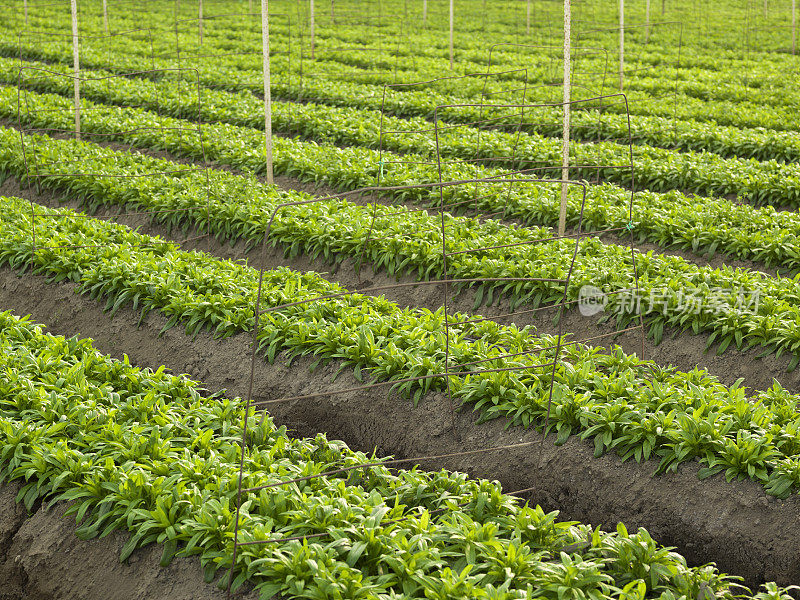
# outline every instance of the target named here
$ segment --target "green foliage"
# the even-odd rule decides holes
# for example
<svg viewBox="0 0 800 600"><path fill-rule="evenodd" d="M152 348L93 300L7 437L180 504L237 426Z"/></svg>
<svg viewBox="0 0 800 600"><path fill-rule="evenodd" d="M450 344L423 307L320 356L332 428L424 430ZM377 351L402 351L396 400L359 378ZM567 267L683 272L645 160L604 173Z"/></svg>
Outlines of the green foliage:
<svg viewBox="0 0 800 600"><path fill-rule="evenodd" d="M289 598L453 598L520 599L532 597L593 599L642 598L644 592L683 594L703 583L722 600L732 600L731 579L711 567L689 568L683 557L655 544L643 528L631 536L621 526L615 534L576 523L555 521L557 513L545 514L540 507L521 506L495 484L454 473L390 469L378 466L353 485L346 473L244 494L239 541L272 540L325 533L322 537L241 547L236 557L234 589L250 580L265 600L277 593ZM198 555L209 581L230 567L243 413L239 399L202 395L194 382L159 371L136 368L98 353L86 339L56 337L43 333L40 327L6 313L0 313L0 431L0 480L24 479L19 497L29 508L36 499L71 501L81 538L102 537L118 529L132 532L119 557L123 562L138 548L154 542L164 546L162 566L178 555ZM250 413L243 485L253 487L374 461L320 435L306 439L289 438L284 430ZM762 599L785 599L784 591L770 585ZM592 541L567 552L562 549L586 538Z"/></svg>
<svg viewBox="0 0 800 600"><path fill-rule="evenodd" d="M562 365L556 371L555 391L550 422L562 443L572 433L594 441L597 455L612 450L627 458L660 460L660 469L676 469L681 462L700 460L704 477L724 470L728 478L745 477L760 481L770 493L783 497L800 490L800 470L795 459L800 445L800 418L794 410L798 398L777 385L749 400L741 387L725 387L703 371L682 372L660 368L617 350L607 353L577 343L563 346ZM42 211L57 218L40 217L36 224L39 248L32 257L29 203L16 199L0 199L0 263L26 269L33 258L36 272L52 278L79 282L81 291L106 302L108 311L131 305L145 313L156 309L168 318L165 329L182 323L190 334L204 327L220 337L251 330L259 272L249 267L217 259L203 253L179 251L174 245L134 233L122 226L84 218L70 219L71 211ZM272 361L281 353L340 360L344 366L357 369L363 379L396 380L444 372L442 312L400 308L385 299L353 294L262 314L259 335L259 353ZM472 405L485 419L506 417L510 424L543 427L547 413L550 384L550 369L529 369L516 372L480 373L451 378L450 387L459 403ZM487 320L451 327L451 366L517 353L530 352L502 362L503 367L521 367L548 363L556 339ZM265 308L344 291L313 273L302 274L283 268L265 272ZM444 381L434 378L401 385L400 390L416 399L431 389L442 389ZM74 247L89 239L103 242L102 249ZM454 323L468 320L464 314L451 315Z"/></svg>

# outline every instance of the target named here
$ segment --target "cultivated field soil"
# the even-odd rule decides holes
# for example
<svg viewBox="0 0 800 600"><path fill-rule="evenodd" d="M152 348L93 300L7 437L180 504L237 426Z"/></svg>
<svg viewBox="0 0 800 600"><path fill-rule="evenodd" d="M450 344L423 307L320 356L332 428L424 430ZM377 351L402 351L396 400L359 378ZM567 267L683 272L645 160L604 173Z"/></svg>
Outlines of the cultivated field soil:
<svg viewBox="0 0 800 600"><path fill-rule="evenodd" d="M0 383L0 472L19 478L0 482L0 600L224 600L223 569L207 582L199 556L178 556L162 567L176 536L224 565L234 522L243 552L230 562L243 584L231 597L257 600L259 585L282 598L346 599L370 589L373 598L460 598L471 585L488 598L522 598L530 588L546 600L645 600L675 596L690 600L734 600L738 582L752 590L742 600L800 600L800 367L800 194L800 59L789 46L796 17L786 3L697 2L643 3L578 2L572 15L574 113L568 149L551 120L570 122L561 102L534 104L561 95L562 7L558 2L458 0L455 35L443 9L404 1L332 2L312 17L313 3L271 2L272 81L262 73L262 23L233 0L214 0L208 8L153 0L137 12L106 1L80 0L80 16L47 3L15 2L0 8L0 223L0 309L41 324L48 334L91 339L96 350L134 366L183 375L211 397L197 400L192 390L69 350L51 362L52 341L2 321ZM511 304L498 290L507 283L548 304L566 272L578 282L602 286L613 308L631 285L664 299L663 317L675 325L651 332L655 308L620 331L616 320L583 315L574 296L566 309ZM505 178L563 173L562 152L593 205L568 209L599 230L565 232L585 244L573 255L564 241L544 236L528 254L532 227L556 236L559 191L555 180L508 183ZM253 320L250 309L257 273L241 266L274 270L268 303L336 285L367 296L350 304ZM457 391L481 408L454 405L446 392L423 393L415 403L380 377L438 378L449 364L458 364ZM729 588L711 569L686 575L681 556L659 557L669 574L641 575L653 554L625 556L639 527L697 567L710 564L738 580ZM598 348L598 360L532 366L534 335L557 336ZM43 491L82 487L89 513L119 508L104 535L85 540L69 501L45 502ZM286 432L262 427L264 447L238 405L211 412L208 403L252 396ZM542 583L574 558L602 575L583 588ZM420 210L429 188L452 178L462 183L440 197L470 207L451 214ZM87 269L97 267L90 285L120 294L120 303L79 293L80 284L42 274ZM109 231L90 219L108 220L209 256L182 254ZM603 528L594 538L517 510L501 491L566 521ZM28 208L88 211L92 214L31 227L33 255L26 244ZM275 187L269 191L263 163L266 90L271 84ZM538 422L548 387L558 410L546 417L579 431L561 443ZM421 280L426 277L496 284L492 303L475 303L479 289ZM273 231L286 245L247 243L264 235L264 215L287 202ZM164 316L171 310L234 332L224 339ZM327 439L399 464L365 465ZM253 351L252 323L263 323L271 361ZM468 317L448 329L444 353L441 307ZM26 508L22 474L40 483L38 500ZM155 539L155 530L169 541L148 544L121 561L126 542ZM761 302L755 311L741 310L732 298L747 291ZM507 409L529 428L482 416ZM46 240L81 240L49 255ZM643 448L649 461L623 460L621 454ZM792 588L753 598L769 582ZM243 516L231 509L237 474ZM497 322L497 330L471 325L473 316ZM149 207L170 219L182 227L160 226ZM368 186L390 181L395 198ZM81 392L39 394L53 384ZM108 259L85 250L108 243ZM305 350L352 358L325 361ZM731 390L691 372L704 369ZM724 471L701 480L708 462ZM489 482L464 483L443 470ZM660 456L675 463L658 475ZM653 362L643 367L617 351ZM444 242L446 226L462 237ZM611 441L619 451L594 454ZM10 268L20 256L30 267Z"/></svg>
<svg viewBox="0 0 800 600"><path fill-rule="evenodd" d="M522 444L526 446L459 457L419 461L424 469L445 468L500 481L507 492L533 488L521 496L550 510L560 510L563 519L576 519L613 528L621 520L631 530L643 526L663 544L676 546L694 565L715 561L721 570L744 577L747 586L773 580L787 584L800 580L800 561L794 532L800 529L800 499L796 495L782 501L766 495L761 485L750 481L727 483L721 476L699 481L696 463L682 464L677 472L653 477L657 463L621 462L614 454L594 459L592 445L573 437L558 448L531 429L505 428L502 419L476 425L476 417L467 409L456 414L456 434L452 429L449 408L444 394L424 398L415 409L411 402L378 389L322 396L309 400L272 405L270 414L300 437L325 431L330 439L342 439L355 449L403 458L446 455L472 449ZM225 389L230 396L245 396L249 379L251 338L243 334L217 341L204 331L191 339L178 327L158 335L167 319L151 312L138 328L139 312L123 308L110 318L100 303L77 295L71 283L47 283L43 277L0 269L0 301L21 314L32 314L34 321L47 321L49 332L68 336L79 335L93 338L99 350L118 358L127 354L133 364L155 368L161 365L199 380L212 392ZM334 362L311 373L312 359L300 357L289 368L281 357L272 365L260 359L256 364L254 398L266 400L360 386L359 382L346 372L330 383L339 366Z"/></svg>

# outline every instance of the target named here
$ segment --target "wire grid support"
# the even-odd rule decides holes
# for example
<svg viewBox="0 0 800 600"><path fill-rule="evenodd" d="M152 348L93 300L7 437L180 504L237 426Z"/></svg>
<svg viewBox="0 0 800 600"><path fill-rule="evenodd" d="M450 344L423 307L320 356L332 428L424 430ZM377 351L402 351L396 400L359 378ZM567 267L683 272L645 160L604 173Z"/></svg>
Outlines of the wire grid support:
<svg viewBox="0 0 800 600"><path fill-rule="evenodd" d="M27 66L19 69L17 84L17 110L16 127L18 131L24 166L23 182L27 187L31 209L31 232L32 250L30 266L34 271L36 250L55 250L73 248L103 248L105 244L74 246L46 246L37 244L36 219L93 219L114 221L126 217L135 217L155 219L160 215L187 213L195 208L179 208L159 210L119 210L100 216L81 213L67 214L54 214L35 210L39 204L47 204L43 197L44 187L41 183L51 177L66 178L80 178L141 179L151 177L159 178L184 175L188 173L202 173L205 188L206 232L180 241L177 245L205 240L210 247L212 235L211 228L211 195L210 166L206 152L201 120L198 115L196 127L139 127L118 131L94 131L90 125L81 132L81 139L76 140L83 148L116 142L134 134L149 131L156 131L164 137L176 133L198 136L202 164L194 166L179 166L175 169L165 171L161 170L131 175L108 172L87 172L78 170L83 161L79 156L73 161L47 161L43 158L47 154L37 150L42 138L61 137L68 138L76 135L75 130L49 126L46 113L63 113L63 108L39 109L30 98L27 86L30 82L25 73L51 78L62 78L72 81L76 76L40 67ZM94 78L80 77L81 82L102 82L113 79L145 74L152 76L177 69L160 69L155 71L131 73ZM197 107L201 108L202 98L198 72L194 69L184 69L194 73L197 84ZM94 113L90 108L81 107L89 124ZM133 145L130 141L126 152L131 152ZM105 111L107 107L100 106L95 111ZM51 203L56 199L54 187Z"/></svg>
<svg viewBox="0 0 800 600"><path fill-rule="evenodd" d="M649 63L638 54L632 56L631 49L641 48L648 49L653 45L653 38L666 37L671 32L673 39L667 46L676 50L674 63L669 64L676 70L673 84L670 88L666 88L660 94L651 89L643 88L648 102L671 102L672 129L677 128L679 119L678 115L680 91L680 81L679 74L683 49L684 26L682 21L652 21L648 23L627 24L620 26L585 29L576 31L576 44L586 43L599 48L618 47L624 36L631 37L631 42L625 46L626 50L624 61L620 66L620 86L627 90L633 85L635 89L638 84L636 77L663 68L663 63ZM600 94L610 94L614 92L606 89L606 85L610 84L609 78L603 76L603 87L599 90ZM601 113L608 110L608 106L599 106ZM608 65L611 54L608 50ZM606 47L603 43L610 38Z"/></svg>
<svg viewBox="0 0 800 600"><path fill-rule="evenodd" d="M319 77L357 83L396 83L402 76L402 71L416 70L416 54L403 52L404 32L409 25L407 13L387 13L382 9L380 1L373 17L374 7L357 3L357 8L348 12L338 8L331 22L337 27L346 25L352 27L367 23L371 31L378 31L374 38L364 40L364 44L333 46L316 44L313 55L306 51L303 25L308 17L302 11L303 2L298 4L299 63L298 74L300 91L304 89L306 79L313 81ZM388 37L384 31L385 27L397 25ZM304 94L305 99L316 99ZM316 22L324 12L320 11Z"/></svg>
<svg viewBox="0 0 800 600"><path fill-rule="evenodd" d="M584 181L547 178L549 171L560 173L560 165L531 164L524 156L517 156L516 142L510 157L482 156L480 135L476 139L474 155L464 158L449 158L442 150L441 138L460 127L515 130L518 142L520 125L531 110L552 109L553 103L533 104L524 102L528 84L499 90L483 84L480 88L480 97L491 101L461 105L437 105L433 111L430 126L423 130L399 132L386 130L382 119L380 152L375 185L328 196L279 204L272 210L262 243L257 291L253 311L254 318L250 371L244 407L231 562L227 583L230 596L239 548L245 546L305 540L330 535L327 531L295 536L242 541L239 534L246 525L241 512L245 495L357 470L474 455L539 445L539 458L549 429L556 375L565 346L615 336L623 332L638 331L642 334L642 358L644 354L644 319L639 314L639 325L584 340L565 340L563 325L565 309L576 306L578 300L569 300L569 289L582 239L609 233L629 232L635 294L639 295L632 227L609 228L600 232L583 232L583 222L589 185ZM244 464L247 451L248 419L252 411L266 410L269 406L286 403L303 403L316 398L409 384L421 385L427 391L435 381L442 382L447 394L445 409L449 415L451 431L459 440L452 383L457 378L478 377L501 373L529 373L535 369L548 375L547 409L541 441L501 446L490 446L433 456L419 456L366 462L320 473L264 485L246 486ZM441 287L443 294L443 315L439 332L444 334L444 360L441 371L418 376L368 382L361 385L276 398L254 394L261 322L264 315L299 306L343 300L354 295L375 294L398 288ZM435 201L434 213L438 213L441 265L440 277L429 280L380 285L334 292L263 307L267 250L273 223L280 213L291 208L367 195L373 199L373 215L358 264L359 268L376 223L374 210L380 198L387 204L413 190ZM512 191L536 186L549 187L566 185L575 190L580 199L575 228L564 236L548 235L514 244L483 246L478 242L462 248L449 232L450 210L467 207L483 218L504 213ZM456 364L452 359L452 342L458 336L469 342L464 327L499 318L506 318L556 309L558 330L553 340L535 339L519 353L503 347L494 347L497 354ZM494 253L511 259L506 249L558 243L567 245L562 253L564 275L551 277L535 273L519 277L459 277L451 271L450 261L460 255L486 255ZM512 309L499 317L463 316L452 311L450 285L465 288L486 285L548 285L561 291L557 302L523 310ZM383 149L385 136L399 134L428 134L435 142L435 156L414 156L405 161ZM436 168L435 180L414 184L390 185L383 181L385 169L396 163ZM468 179L449 178L451 167L465 164L494 166L504 160L507 168L490 170ZM481 212L480 192L498 186L502 188L498 210L490 215ZM629 209L632 220L634 186L631 137L622 148L629 160L617 167L631 169L631 186ZM479 115L478 121L452 124L442 120L460 108ZM390 219L397 215L425 209L398 207L397 211L383 215ZM613 94L602 99L621 98L627 104L625 94ZM519 97L523 102L508 102L506 96ZM475 80L486 79L490 74L476 74ZM443 78L449 84L464 77ZM460 190L465 201L449 190ZM611 168L607 164L591 168ZM457 202L447 201L452 194ZM589 100L571 102L578 105Z"/></svg>
<svg viewBox="0 0 800 600"><path fill-rule="evenodd" d="M324 197L283 203L274 208L268 222L262 244L258 286L253 312L254 320L250 373L243 417L239 471L237 482L237 507L234 525L232 559L227 581L229 596L234 578L237 553L241 547L326 537L329 533L325 531L296 536L240 541L240 532L245 526L241 512L244 496L271 489L356 470L408 464L522 448L540 444L540 455L550 423L555 378L564 346L580 342L575 340L565 341L562 326L564 309L576 303L568 300L568 292L581 239L592 234L581 231L588 186L585 182L540 178L526 171L509 172L490 177L458 180L444 180L443 171L439 181L397 186L378 185ZM528 442L506 446L491 446L432 456L421 456L366 462L302 477L256 486L244 486L245 455L247 451L248 419L252 410L262 410L279 403L301 403L319 397L362 391L406 383L443 380L448 390L447 409L450 415L453 433L457 435L454 418L455 410L451 390L448 385L454 378L483 376L494 373L530 372L537 369L549 373L548 403L542 442ZM261 317L287 308L342 299L354 295L379 293L396 287L440 286L444 290L445 302L442 326L446 336L444 371L419 376L377 381L343 389L330 389L313 393L272 399L254 395L255 369L258 353ZM348 290L262 307L268 241L273 224L279 213L289 208L364 195L397 195L410 190L426 191L439 198L442 236L441 254L443 263L442 277L438 279L376 286L352 291ZM576 230L563 238L553 236L522 242L521 246L572 240L572 252L565 252L566 276L557 278L535 277L456 278L448 273L447 259L459 254L501 251L508 246L471 248L465 250L449 248L447 240L447 220L444 190L462 188L471 191L475 185L559 186L564 183L579 191L581 199ZM489 283L534 283L549 283L562 290L559 302L519 313L556 308L559 313L559 329L554 342L544 346L541 342L520 352L510 353L504 348L498 348L501 353L480 360L453 364L450 355L450 328L487 321L485 317L463 318L450 312L448 285L466 286ZM644 330L641 324L628 330ZM519 364L526 357L530 359L529 364Z"/></svg>
<svg viewBox="0 0 800 600"><path fill-rule="evenodd" d="M179 69L185 61L191 65L193 60L198 64L204 61L212 61L216 59L229 59L233 57L253 57L254 61L252 65L253 73L257 67L260 76L263 53L261 34L261 12L225 13L182 19L177 19L177 10L174 22L174 50L160 56L174 58ZM204 25L205 38L213 38L217 33L212 25L219 24L220 32L232 23L239 27L242 41L252 41L253 49L233 52L213 52L213 45L198 39L196 45L188 46L181 44L182 30L185 25L189 31L198 32L201 21ZM287 43L282 51L270 53L285 55L286 68L274 69L272 75L284 73L286 78L283 84L289 89L292 84L293 65L292 52L292 22L290 14L269 12L270 25L276 20L286 20ZM252 82L245 82L243 85L252 91L259 91L264 82L257 75ZM204 80L203 85L212 89L216 87L210 81ZM219 86L225 90L230 89L230 83ZM251 33L253 38L249 39Z"/></svg>
<svg viewBox="0 0 800 600"><path fill-rule="evenodd" d="M152 28L148 27L135 28L117 31L112 33L91 35L84 34L76 36L80 46L90 45L94 42L101 43L106 51L107 64L112 65L121 53L122 48L115 48L114 41L124 45L127 39L137 40L140 35L145 38L149 51L145 58L149 60L151 70L156 70L154 46L154 38ZM24 59L27 56L25 38L31 38L36 40L27 44L33 46L37 43L52 48L53 44L62 41L70 46L69 53L65 53L64 60L72 60L72 41L74 37L71 33L39 30L29 30L25 29L17 33L17 57L21 69L30 62ZM37 40L37 38L42 38L48 41Z"/></svg>
<svg viewBox="0 0 800 600"><path fill-rule="evenodd" d="M234 525L234 539L232 561L228 579L228 594L230 595L238 548L243 545L262 544L287 541L296 538L279 538L246 542L239 542L240 519L243 494L294 483L356 469L433 460L492 452L512 448L531 446L531 442L509 446L481 448L443 455L394 459L367 463L265 486L244 487L244 463L247 435L247 422L251 409L261 410L273 404L306 401L314 398L402 384L445 379L448 392L448 409L454 434L458 435L455 423L455 410L448 382L453 377L479 376L485 374L525 371L540 368L556 368L559 354L563 345L561 339L551 346L538 346L521 353L501 354L488 359L459 364L452 370L445 360L445 371L419 376L379 381L353 387L274 399L261 399L254 395L255 367L258 356L258 340L261 316L287 308L339 299L354 295L370 294L403 287L432 286L465 285L479 283L502 283L547 282L564 285L562 304L566 296L569 279L577 251L579 238L575 237L575 245L570 262L570 270L566 278L552 279L532 277L464 278L448 278L447 274L441 279L378 286L318 296L287 303L261 308L264 289L267 250L272 224L279 213L286 208L344 199L352 195L375 194L394 194L410 189L427 190L435 194L445 188L483 183L490 184L526 183L535 181L528 177L512 175L508 177L473 179L394 186L377 186L362 188L325 197L285 203L276 206L269 219L262 244L257 294L253 312L254 318L250 374L244 408L237 495L237 510ZM475 368L486 362L503 364L507 359L533 355L554 350L554 357L546 362L529 365ZM534 180L538 183L563 183L580 188L585 200L586 186L584 182L553 180ZM445 312L444 325L446 333L455 315L450 316ZM461 320L460 325L483 322L487 318ZM323 537L328 532L297 537L296 539ZM442 257L445 261L449 254L442 243ZM551 401L553 389L551 384L549 392ZM550 240L534 240L531 244Z"/></svg>

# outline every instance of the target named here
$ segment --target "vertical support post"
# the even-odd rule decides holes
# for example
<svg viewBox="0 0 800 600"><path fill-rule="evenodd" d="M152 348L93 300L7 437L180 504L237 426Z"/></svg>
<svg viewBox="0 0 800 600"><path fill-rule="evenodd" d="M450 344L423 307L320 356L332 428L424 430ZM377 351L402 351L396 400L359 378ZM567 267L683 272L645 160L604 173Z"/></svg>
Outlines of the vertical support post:
<svg viewBox="0 0 800 600"><path fill-rule="evenodd" d="M24 7L24 11L25 25L27 28L28 24L28 7L27 0L23 0Z"/></svg>
<svg viewBox="0 0 800 600"><path fill-rule="evenodd" d="M646 38L645 42L649 44L650 34L650 8L651 4L650 0L646 0L646 19L645 17L646 25Z"/></svg>
<svg viewBox="0 0 800 600"><path fill-rule="evenodd" d="M666 0L662 0L661 16L663 17L665 14L665 10Z"/></svg>
<svg viewBox="0 0 800 600"><path fill-rule="evenodd" d="M531 0L527 0L526 3L526 35L530 37L530 28L531 6Z"/></svg>
<svg viewBox="0 0 800 600"><path fill-rule="evenodd" d="M423 0L422 18L422 22L423 26L425 26L427 22L427 9L428 5L427 4L427 0Z"/></svg>
<svg viewBox="0 0 800 600"><path fill-rule="evenodd" d="M315 47L315 19L314 0L309 0L310 4L309 28L310 40L310 58L314 59Z"/></svg>
<svg viewBox="0 0 800 600"><path fill-rule="evenodd" d="M454 62L453 40L454 22L454 0L449 0L449 53L450 69L453 70Z"/></svg>
<svg viewBox="0 0 800 600"><path fill-rule="evenodd" d="M261 0L262 24L263 66L264 90L265 128L266 160L266 170L267 184L274 184L273 171L273 147L272 138L271 105L270 64L268 10L268 0Z"/></svg>
<svg viewBox="0 0 800 600"><path fill-rule="evenodd" d="M619 87L620 91L623 91L624 85L624 42L625 38L624 25L624 0L619 0Z"/></svg>
<svg viewBox="0 0 800 600"><path fill-rule="evenodd" d="M768 0L764 0L763 11L764 9L764 18L767 18L768 14Z"/></svg>
<svg viewBox="0 0 800 600"><path fill-rule="evenodd" d="M79 48L78 25L77 0L71 0L72 33L73 51L73 70L75 127L76 139L80 141L81 133L80 91L80 85Z"/></svg>
<svg viewBox="0 0 800 600"><path fill-rule="evenodd" d="M331 21L333 24L335 20L334 7L334 0L331 0Z"/></svg>
<svg viewBox="0 0 800 600"><path fill-rule="evenodd" d="M791 18L792 22L792 54L795 55L796 53L796 0L792 0L792 8L791 6L792 14Z"/></svg>
<svg viewBox="0 0 800 600"><path fill-rule="evenodd" d="M199 18L198 17L199 35L199 42L201 46L203 43L203 0L199 0L198 8L198 12Z"/></svg>
<svg viewBox="0 0 800 600"><path fill-rule="evenodd" d="M107 4L107 0L103 0L103 11L104 27L106 35L110 34L109 33L108 18Z"/></svg>
<svg viewBox="0 0 800 600"><path fill-rule="evenodd" d="M570 133L570 110L571 88L571 0L564 0L564 31L563 90L563 127L562 150L562 173L561 196L558 230L558 236L564 236L566 226L567 198L568 186L566 182L569 178L569 155Z"/></svg>

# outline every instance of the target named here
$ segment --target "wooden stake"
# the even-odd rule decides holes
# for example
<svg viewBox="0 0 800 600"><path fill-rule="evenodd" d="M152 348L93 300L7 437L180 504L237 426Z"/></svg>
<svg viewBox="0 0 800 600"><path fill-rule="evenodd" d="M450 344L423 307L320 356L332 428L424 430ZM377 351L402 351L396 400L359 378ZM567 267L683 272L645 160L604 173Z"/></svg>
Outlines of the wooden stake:
<svg viewBox="0 0 800 600"><path fill-rule="evenodd" d="M107 0L103 0L103 10L104 26L106 35L110 34L109 33L108 19L107 4Z"/></svg>
<svg viewBox="0 0 800 600"><path fill-rule="evenodd" d="M425 26L427 21L427 0L423 0L422 25Z"/></svg>
<svg viewBox="0 0 800 600"><path fill-rule="evenodd" d="M27 28L28 24L28 7L27 0L23 0L24 7L24 11L25 25Z"/></svg>
<svg viewBox="0 0 800 600"><path fill-rule="evenodd" d="M454 20L454 0L450 0L449 5L449 51L450 69L453 70L454 62L453 42Z"/></svg>
<svg viewBox="0 0 800 600"><path fill-rule="evenodd" d="M263 69L264 85L265 132L266 156L266 171L267 183L271 185L274 183L273 174L273 154L271 112L270 60L269 47L268 1L269 0L261 0L262 22Z"/></svg>
<svg viewBox="0 0 800 600"><path fill-rule="evenodd" d="M203 43L203 0L199 0L198 11L199 17L198 21L199 25L199 42L201 46Z"/></svg>
<svg viewBox="0 0 800 600"><path fill-rule="evenodd" d="M310 0L310 21L309 25L310 31L310 56L313 60L315 51L315 19L314 0Z"/></svg>
<svg viewBox="0 0 800 600"><path fill-rule="evenodd" d="M571 84L571 0L564 0L564 39L563 84L563 128L562 151L562 173L561 196L558 230L558 236L564 236L566 224L568 186L566 182L569 178L569 155L570 133L570 112Z"/></svg>
<svg viewBox="0 0 800 600"><path fill-rule="evenodd" d="M650 0L646 0L646 43L649 43L650 35Z"/></svg>
<svg viewBox="0 0 800 600"><path fill-rule="evenodd" d="M792 0L792 8L791 6L792 12L792 55L796 54L796 0Z"/></svg>
<svg viewBox="0 0 800 600"><path fill-rule="evenodd" d="M662 5L661 16L663 17L665 14L665 8L666 0L662 0Z"/></svg>
<svg viewBox="0 0 800 600"><path fill-rule="evenodd" d="M74 103L76 140L80 140L81 136L80 89L80 85L79 76L80 74L79 61L78 17L76 0L71 0L72 26L73 58Z"/></svg>
<svg viewBox="0 0 800 600"><path fill-rule="evenodd" d="M624 85L624 41L625 37L624 28L624 0L620 0L619 3L619 87L620 91L623 91Z"/></svg>

